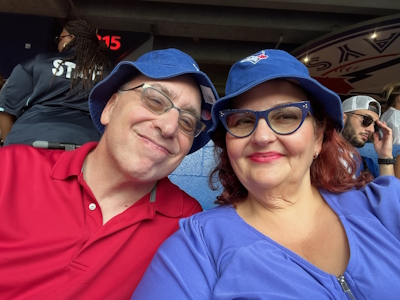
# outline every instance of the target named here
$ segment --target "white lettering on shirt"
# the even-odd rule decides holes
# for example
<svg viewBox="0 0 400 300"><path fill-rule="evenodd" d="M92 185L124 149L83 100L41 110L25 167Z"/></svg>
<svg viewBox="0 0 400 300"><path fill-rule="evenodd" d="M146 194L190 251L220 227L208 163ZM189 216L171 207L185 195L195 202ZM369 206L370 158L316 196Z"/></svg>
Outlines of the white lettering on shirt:
<svg viewBox="0 0 400 300"><path fill-rule="evenodd" d="M56 76L60 76L64 75L64 71L66 67L65 77L69 79L72 77L72 73L75 68L76 68L76 64L72 62L67 61L63 62L61 59L57 59L53 61L53 64L54 68L52 68L52 73ZM97 72L93 72L93 74L89 69L89 77L91 74L92 80L95 80L97 76L101 75L101 70L97 70ZM84 77L82 72L77 76L81 78L83 78Z"/></svg>
<svg viewBox="0 0 400 300"><path fill-rule="evenodd" d="M57 59L53 61L53 64L54 68L52 68L52 73L56 76L60 76L64 75L64 67L66 67L65 77L67 78L71 78L71 75L74 68L75 70L76 64L72 62L67 62L69 61L62 63L62 59Z"/></svg>

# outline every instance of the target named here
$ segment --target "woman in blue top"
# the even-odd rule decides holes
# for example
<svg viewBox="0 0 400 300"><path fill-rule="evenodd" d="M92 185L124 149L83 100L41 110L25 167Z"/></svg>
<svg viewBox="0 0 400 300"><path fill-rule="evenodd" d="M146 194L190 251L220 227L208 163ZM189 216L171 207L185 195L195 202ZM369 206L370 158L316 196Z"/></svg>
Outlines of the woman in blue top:
<svg viewBox="0 0 400 300"><path fill-rule="evenodd" d="M278 50L263 50L234 64L230 71L226 88L226 96L217 101L212 110L213 124L211 134L221 159L215 170L224 189L217 202L221 206L180 221L180 229L161 246L131 299L316 299L398 299L400 294L400 182L395 177L383 176L368 185L369 177L365 174L353 179L356 164L350 155L355 150L339 135L343 127L341 102L338 96L310 77L305 66L286 52Z"/></svg>
<svg viewBox="0 0 400 300"><path fill-rule="evenodd" d="M0 127L4 145L15 144L27 144L32 145L33 141L42 140L50 142L78 144L99 140L100 134L92 123L89 111L87 98L94 84L106 76L111 65L106 55L108 49L104 42L98 40L95 29L91 28L84 20L74 20L66 23L60 35L56 37L59 53L52 53L40 54L31 59L20 64L15 67L0 93Z"/></svg>

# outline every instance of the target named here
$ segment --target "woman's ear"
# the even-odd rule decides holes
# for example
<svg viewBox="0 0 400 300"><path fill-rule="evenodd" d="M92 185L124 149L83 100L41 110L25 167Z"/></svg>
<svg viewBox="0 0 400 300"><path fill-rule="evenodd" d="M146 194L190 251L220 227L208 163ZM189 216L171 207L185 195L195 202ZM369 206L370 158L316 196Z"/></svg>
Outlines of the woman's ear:
<svg viewBox="0 0 400 300"><path fill-rule="evenodd" d="M100 122L105 126L110 122L112 115L113 110L117 102L118 97L118 93L114 93L107 103L105 107L102 112L100 119Z"/></svg>

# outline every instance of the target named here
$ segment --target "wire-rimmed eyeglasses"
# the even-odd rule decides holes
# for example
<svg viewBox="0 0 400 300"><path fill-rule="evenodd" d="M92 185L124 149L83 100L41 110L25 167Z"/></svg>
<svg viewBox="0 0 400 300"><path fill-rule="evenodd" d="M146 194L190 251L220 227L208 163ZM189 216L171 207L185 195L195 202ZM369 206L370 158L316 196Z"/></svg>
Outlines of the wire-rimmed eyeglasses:
<svg viewBox="0 0 400 300"><path fill-rule="evenodd" d="M155 114L160 115L165 114L173 108L177 109L179 113L178 127L185 133L191 136L196 137L207 127L201 120L201 119L191 112L176 107L167 95L157 89L146 83L140 85L132 88L126 89L119 89L119 91L131 91L142 87L143 91L141 97L141 101L145 107Z"/></svg>
<svg viewBox="0 0 400 300"><path fill-rule="evenodd" d="M68 34L70 35L58 36L57 35L54 39L55 43L58 45L61 40L65 37L72 36L72 34Z"/></svg>
<svg viewBox="0 0 400 300"><path fill-rule="evenodd" d="M373 119L371 116L367 115L360 114L352 112L346 112L346 114L354 115L363 117L361 125L366 128L368 127L372 124L374 124L374 132L376 132L380 130L381 128Z"/></svg>
<svg viewBox="0 0 400 300"><path fill-rule="evenodd" d="M291 134L298 130L303 123L309 112L311 115L313 112L309 101L303 101L301 102L291 103L280 105L264 111L257 111L242 109L233 109L223 110L219 112L219 117L226 130L233 136L240 138L246 137L252 134L257 126L259 119L264 118L271 129L276 133L282 135L286 135Z"/></svg>

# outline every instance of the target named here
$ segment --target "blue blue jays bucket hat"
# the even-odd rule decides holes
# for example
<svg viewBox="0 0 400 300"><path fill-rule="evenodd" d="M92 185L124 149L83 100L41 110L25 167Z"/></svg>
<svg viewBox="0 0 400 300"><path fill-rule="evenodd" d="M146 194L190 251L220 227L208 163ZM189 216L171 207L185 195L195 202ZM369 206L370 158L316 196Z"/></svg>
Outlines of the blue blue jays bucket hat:
<svg viewBox="0 0 400 300"><path fill-rule="evenodd" d="M220 111L227 108L233 98L264 82L275 79L287 79L294 80L305 90L309 93L314 96L315 100L321 103L326 113L333 121L337 130L340 131L343 129L343 115L340 97L334 92L325 87L316 80L310 77L307 67L293 56L286 52L281 50L262 50L237 62L231 67L227 80L225 96L219 99L212 108L212 113L213 127L208 131L211 136L220 122L219 115Z"/></svg>
<svg viewBox="0 0 400 300"><path fill-rule="evenodd" d="M147 53L138 58L135 62L127 61L120 62L106 78L96 85L89 95L89 107L92 120L101 135L104 131L104 126L100 121L101 114L106 104L114 93L124 84L136 74L142 74L152 79L168 79L187 74L192 76L199 86L202 94L202 111L206 111L211 112L211 107L219 97L211 81L207 75L200 70L196 62L187 54L177 49L169 48L171 49L155 50ZM193 144L188 154L193 153L208 143L210 138L207 132L213 124L211 119L207 121L203 119L203 123L207 125L206 130L194 139ZM202 117L208 113L202 113Z"/></svg>

